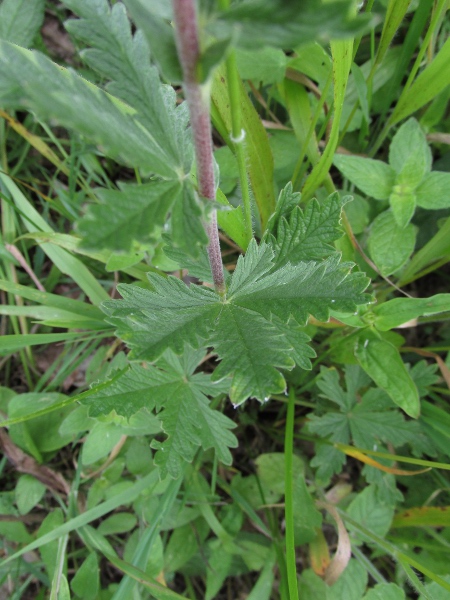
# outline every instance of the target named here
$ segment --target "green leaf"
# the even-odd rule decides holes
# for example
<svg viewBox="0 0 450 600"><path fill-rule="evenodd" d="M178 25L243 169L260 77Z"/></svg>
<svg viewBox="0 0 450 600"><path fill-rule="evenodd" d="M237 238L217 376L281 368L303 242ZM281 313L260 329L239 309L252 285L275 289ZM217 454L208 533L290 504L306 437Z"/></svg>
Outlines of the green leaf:
<svg viewBox="0 0 450 600"><path fill-rule="evenodd" d="M410 191L409 187L405 187L395 184L392 193L390 194L389 201L394 218L397 224L400 228L404 228L408 225L414 214L416 206L416 197L414 193Z"/></svg>
<svg viewBox="0 0 450 600"><path fill-rule="evenodd" d="M255 280L249 284L242 285L236 290L232 289L234 276L230 288L230 299L234 304L262 314L268 320L273 314L285 322L292 316L300 324L305 324L309 314L322 321L328 320L331 309L344 312L355 312L357 305L366 303L370 297L362 292L367 287L368 281L363 273L349 273L349 263L338 264L339 256L333 256L320 263L311 262L294 265L288 264L284 267ZM236 270L240 274L240 263L245 264L245 260L240 256ZM262 245L261 250L269 255L270 249ZM251 242L248 253L252 246Z"/></svg>
<svg viewBox="0 0 450 600"><path fill-rule="evenodd" d="M239 405L252 395L261 401L267 401L271 395L283 392L286 387L286 382L277 368L292 369L295 363L291 356L292 348L281 332L276 329L270 322L259 315L237 306L229 305L223 308L218 318L216 329L212 337L212 342L221 360L213 375L214 380L219 380L231 374L232 378L230 393L230 398L234 405Z"/></svg>
<svg viewBox="0 0 450 600"><path fill-rule="evenodd" d="M391 444L395 447L408 443L415 448L419 438L417 424L406 420L394 406L386 393L379 389L367 387L370 379L358 365L352 365L345 368L346 391L340 384L338 372L334 369L326 369L322 367L317 384L323 396L339 407L339 413L329 409L323 416L309 415L308 430L322 437L328 437L332 441L346 444L353 443L358 447L369 448L383 444ZM333 474L339 472L346 458L333 447L319 444L314 458L311 464L318 467L317 476L321 481L328 481Z"/></svg>
<svg viewBox="0 0 450 600"><path fill-rule="evenodd" d="M414 249L416 238L416 229L411 223L403 228L398 225L393 214L389 211L385 211L376 217L372 224L368 241L368 248L372 258L382 275L387 276L399 270L408 260Z"/></svg>
<svg viewBox="0 0 450 600"><path fill-rule="evenodd" d="M108 155L128 164L168 178L177 178L176 171L178 164L171 155L170 146L165 142L165 138L158 139L141 124L134 109L85 80L72 71L63 69L39 53L29 51L0 40L0 100L3 106L15 108L21 107L35 111L40 118L47 119L55 118L63 125L75 130L104 147ZM164 105L163 95L160 102ZM172 96L171 101L176 102Z"/></svg>
<svg viewBox="0 0 450 600"><path fill-rule="evenodd" d="M361 191L377 200L384 200L388 199L394 185L396 174L392 167L381 161L361 157L336 154L333 160L333 163L351 183L355 184Z"/></svg>
<svg viewBox="0 0 450 600"><path fill-rule="evenodd" d="M306 485L304 474L300 474L293 480L293 505L294 527L294 535L297 544L305 538L305 534L315 536L315 529L322 527L322 515L315 505L315 503Z"/></svg>
<svg viewBox="0 0 450 600"><path fill-rule="evenodd" d="M421 316L427 316L442 313L440 312L450 311L450 294L438 294L427 298L397 298L383 303L373 308L373 312L376 316L374 322L375 326L381 331L387 331L408 322Z"/></svg>
<svg viewBox="0 0 450 600"><path fill-rule="evenodd" d="M90 552L87 557L78 568L75 575L71 581L70 586L74 594L84 600L95 600L98 594L100 585L99 568L97 554L94 552Z"/></svg>
<svg viewBox="0 0 450 600"><path fill-rule="evenodd" d="M419 75L408 89L401 96L391 116L391 124L394 124L407 117L430 101L434 98L450 84L450 39L447 39L432 61Z"/></svg>
<svg viewBox="0 0 450 600"><path fill-rule="evenodd" d="M240 47L251 49L256 49L262 46L272 46L284 49L293 48L299 44L318 39L322 41L352 36L361 31L368 25L371 17L367 15L353 16L352 3L347 0L342 1L318 2L311 0L305 1L299 6L278 0L268 3L263 0L245 0L237 5L233 4L230 9L225 12L219 13L219 18L208 27L210 31L221 37L232 32L234 27L238 27L239 35L237 42ZM290 27L285 27L288 22Z"/></svg>
<svg viewBox="0 0 450 600"><path fill-rule="evenodd" d="M416 119L410 117L398 130L392 140L389 150L389 162L392 168L399 174L407 170L410 177L410 186L415 188L427 173L431 170L432 156L424 133Z"/></svg>
<svg viewBox="0 0 450 600"><path fill-rule="evenodd" d="M149 278L154 290L147 290L131 285L119 285L118 289L123 297L123 301L110 301L102 304L102 308L110 317L110 322L118 327L117 334L133 349L129 357L133 360L156 360L168 347L180 354L184 351L184 343L188 343L194 348L198 348L209 335L209 331L221 308L220 297L213 291L202 287L193 285L189 287L175 277L164 278L150 273Z"/></svg>
<svg viewBox="0 0 450 600"><path fill-rule="evenodd" d="M71 19L65 24L68 31L92 47L82 51L81 55L84 61L108 80L107 89L112 95L122 100L137 111L134 116L145 128L158 144L161 154L157 160L167 160L169 166L183 165L183 150L188 149L185 128L179 121L187 121L187 105L181 105L176 109L176 95L171 87L161 85L157 69L150 64L149 48L141 31L132 37L130 23L123 3L116 3L110 8L107 0L65 0L65 4L82 19Z"/></svg>
<svg viewBox="0 0 450 600"><path fill-rule="evenodd" d="M434 171L426 175L416 190L416 199L417 205L423 208L435 210L440 209L445 209L450 207L450 196L449 192L450 186L450 173Z"/></svg>
<svg viewBox="0 0 450 600"><path fill-rule="evenodd" d="M248 174L263 229L274 210L275 204L273 175L274 169L272 152L270 147L267 133L255 108L248 96L247 92L241 82L240 87L240 93L242 125L246 133L244 148ZM214 125L233 152L234 146L230 138L232 127L226 68L223 64L215 70L211 86L211 115Z"/></svg>
<svg viewBox="0 0 450 600"><path fill-rule="evenodd" d="M354 79L355 85L357 91L359 103L366 123L370 123L368 96L369 98L367 83L362 70L356 63L352 63L351 70Z"/></svg>
<svg viewBox="0 0 450 600"><path fill-rule="evenodd" d="M394 514L394 506L380 502L379 495L378 497L375 485L370 485L357 495L355 499L350 504L347 510L349 515L364 527L378 536L384 537L389 530ZM357 542L370 541L368 537L363 536L359 533L357 536ZM353 529L351 525L348 525L349 529Z"/></svg>
<svg viewBox="0 0 450 600"><path fill-rule="evenodd" d="M398 351L390 342L376 337L372 334L361 333L355 351L355 355L360 365L379 387L385 391L395 403L399 406L411 417L416 418L420 415L420 405L418 391L406 368Z"/></svg>
<svg viewBox="0 0 450 600"><path fill-rule="evenodd" d="M35 0L31 3L26 0L3 0L0 6L0 38L21 46L30 47L39 30L44 20L45 8L45 0Z"/></svg>
<svg viewBox="0 0 450 600"><path fill-rule="evenodd" d="M126 252L139 249L138 244L148 244L155 240L155 236L164 225L167 216L172 206L176 202L181 190L180 182L162 181L157 181L142 185L132 184L119 184L120 191L98 188L94 192L102 204L90 205L87 213L78 223L80 233L84 236L82 246L88 248L107 248L115 251Z"/></svg>
<svg viewBox="0 0 450 600"><path fill-rule="evenodd" d="M292 200L289 199L289 204L284 208L285 201L280 194L283 204L280 203L278 224L275 236L271 235L269 239L275 253L275 262L278 268L289 262L293 264L308 260L320 260L334 253L336 248L331 244L342 236L342 230L340 226L342 207L350 199L347 195L342 201L338 194L334 193L327 198L325 202L321 205L314 199L309 202L303 212L299 207L295 207L290 213L289 221L285 215L288 211ZM285 188L288 195L288 188Z"/></svg>
<svg viewBox="0 0 450 600"><path fill-rule="evenodd" d="M251 395L263 401L272 394L284 391L285 381L278 368L293 368L295 359L302 368L310 368L309 358L314 354L306 347L307 337L299 327L307 322L309 313L322 320L328 320L331 308L345 312L354 312L357 305L369 301L369 296L363 293L369 280L361 273L349 273L351 264L338 265L338 254L320 263L312 262L286 266L274 271L273 252L265 242L258 246L252 239L245 257L240 256L226 296L222 297L211 290L193 285L189 287L175 277L163 278L152 274L148 275L154 290L147 290L133 286L118 286L124 300L105 302L103 306L113 324L118 325L118 335L132 348L131 359L154 360L168 347L181 354L186 343L195 348L204 345L212 345L222 360L214 374L214 379L219 380L230 374L233 376L230 396L233 403L240 404Z"/></svg>
<svg viewBox="0 0 450 600"><path fill-rule="evenodd" d="M156 413L168 438L163 442L152 441L152 447L157 449L155 460L161 471L162 479L168 473L176 479L182 471L183 461L192 461L199 446L206 450L214 447L219 459L226 464L231 464L231 456L228 448L237 446L235 437L229 430L234 427L234 423L219 412L211 409L206 395L212 395L224 392L228 389L228 381L224 385L212 383L209 376L202 373L193 374L203 354L186 348L183 358L178 358L169 350L156 365L149 365L145 368L134 364L129 371L112 381L111 385L87 397L83 402L90 406L90 415L97 416L114 410L120 415L130 417L143 408Z"/></svg>
<svg viewBox="0 0 450 600"><path fill-rule="evenodd" d="M172 19L172 15L164 14L158 14L158 8L151 6L143 0L125 0L124 2L137 26L141 29L145 35L151 51L152 58L158 65L160 70L166 79L174 84L182 82L182 72L178 57L175 40L174 30L170 23Z"/></svg>
<svg viewBox="0 0 450 600"><path fill-rule="evenodd" d="M23 515L27 514L42 498L46 490L46 486L34 477L30 475L26 474L20 477L15 488L15 493L16 503L20 514Z"/></svg>

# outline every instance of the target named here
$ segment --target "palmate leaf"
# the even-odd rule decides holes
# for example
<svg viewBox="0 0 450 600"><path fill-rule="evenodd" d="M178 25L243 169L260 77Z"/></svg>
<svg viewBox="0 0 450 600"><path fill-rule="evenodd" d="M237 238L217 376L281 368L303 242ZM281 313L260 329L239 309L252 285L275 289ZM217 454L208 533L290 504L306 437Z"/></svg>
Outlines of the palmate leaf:
<svg viewBox="0 0 450 600"><path fill-rule="evenodd" d="M149 49L146 40L139 30L133 37L125 6L121 3L116 3L111 9L107 0L64 0L64 4L81 18L68 20L65 24L66 30L90 46L79 53L83 60L107 79L107 90L112 94L137 110L136 119L142 123L147 130L152 132L172 164L183 164L183 152L188 146L183 147L188 117L187 106L182 104L177 109L175 92L172 88L161 84L157 69L151 65ZM185 171L189 171L192 154L189 150Z"/></svg>
<svg viewBox="0 0 450 600"><path fill-rule="evenodd" d="M230 398L236 406L252 396L264 402L271 394L284 391L285 381L279 369L291 369L296 362L301 368L310 368L309 358L315 354L307 345L309 338L301 329L310 314L321 320L328 320L330 309L346 312L354 312L357 305L368 302L370 297L363 293L369 281L362 273L350 273L349 264L338 265L338 254L321 263L312 262L286 266L273 272L273 250L263 242L259 247L253 239L245 256L239 259L226 296L222 297L210 289L193 285L189 287L174 277L165 278L152 274L148 275L154 290L146 290L128 285L118 287L125 300L105 302L103 306L113 324L118 325L118 335L132 348L131 359L155 360L167 347L181 354L185 343L197 348L201 345L210 345L215 349L221 361L214 374L214 381L232 375Z"/></svg>
<svg viewBox="0 0 450 600"><path fill-rule="evenodd" d="M98 391L85 398L84 403L89 405L91 417L108 414L114 409L118 414L129 418L145 407L148 411L155 411L168 438L162 442L152 441L152 447L156 448L155 463L160 469L162 479L168 474L172 477L177 478L182 470L183 461L191 462L198 448L208 449L213 447L219 460L226 464L232 463L229 448L237 446L237 440L230 430L235 427L234 423L220 412L211 409L207 395L214 396L228 391L229 382L213 383L208 375L192 373L205 353L186 348L182 358L176 357L171 351L167 351L157 365L150 365L145 368L138 365L132 365L129 370L112 381L110 386L100 386Z"/></svg>
<svg viewBox="0 0 450 600"><path fill-rule="evenodd" d="M347 196L341 200L338 194L334 192L321 205L314 199L310 201L303 212L297 205L290 213L289 219L287 215L280 217L276 230L276 236L273 232L268 237L267 241L271 244L275 252L275 263L278 268L289 262L293 264L307 260L319 260L328 256L336 251L332 243L343 235L340 225L342 208L345 203L351 199ZM280 199L287 195L280 195Z"/></svg>
<svg viewBox="0 0 450 600"><path fill-rule="evenodd" d="M346 368L345 378L347 390L344 390L339 381L339 376L336 370L322 368L318 384L321 395L339 407L339 411L334 412L329 410L323 416L311 415L307 428L312 432L322 437L328 437L331 441L347 444L352 443L361 448L371 448L380 443L391 444L396 447L408 444L414 449L419 449L424 452L431 452L419 424L414 421L406 421L401 413L383 390L376 388L366 389L370 381L359 366L352 365ZM317 473L320 479L326 481L335 473L339 472L345 461L345 456L334 447L320 445L311 465L319 467Z"/></svg>
<svg viewBox="0 0 450 600"><path fill-rule="evenodd" d="M177 177L176 171L178 166L168 154L160 141L137 120L135 110L84 79L72 71L63 69L38 52L32 52L4 41L0 41L0 102L4 107L25 108L35 111L40 118L47 119L55 118L63 125L76 130L103 147L108 155L135 167L140 167L169 179Z"/></svg>

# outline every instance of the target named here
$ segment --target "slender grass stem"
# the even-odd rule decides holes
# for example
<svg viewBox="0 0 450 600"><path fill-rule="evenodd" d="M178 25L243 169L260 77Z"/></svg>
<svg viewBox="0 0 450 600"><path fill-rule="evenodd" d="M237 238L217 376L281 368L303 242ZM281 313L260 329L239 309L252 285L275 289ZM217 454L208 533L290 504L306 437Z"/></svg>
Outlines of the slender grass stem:
<svg viewBox="0 0 450 600"><path fill-rule="evenodd" d="M293 449L294 427L295 403L295 392L292 386L289 391L287 414L285 433L285 516L286 530L285 534L286 544L286 553L287 575L289 593L289 597L293 600L298 598L298 592L294 531L293 500Z"/></svg>
<svg viewBox="0 0 450 600"><path fill-rule="evenodd" d="M212 201L215 201L215 185L212 136L209 109L209 95L207 86L200 83L198 68L200 56L200 47L195 0L173 0L173 9L178 53L183 73L183 86L190 113L196 158L198 187L201 196ZM212 210L209 223L205 226L209 241L208 249L208 255L216 291L221 294L225 294L225 287L218 232L216 211Z"/></svg>

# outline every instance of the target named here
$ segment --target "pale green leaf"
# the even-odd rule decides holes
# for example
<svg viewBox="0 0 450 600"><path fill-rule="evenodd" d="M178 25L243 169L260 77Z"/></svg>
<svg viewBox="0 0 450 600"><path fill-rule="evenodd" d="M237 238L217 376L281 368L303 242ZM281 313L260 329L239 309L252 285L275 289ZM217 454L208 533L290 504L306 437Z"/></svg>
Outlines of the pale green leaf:
<svg viewBox="0 0 450 600"><path fill-rule="evenodd" d="M394 124L407 117L423 106L434 98L450 84L450 39L447 39L432 61L425 68L401 97L398 102L391 116L391 123Z"/></svg>
<svg viewBox="0 0 450 600"><path fill-rule="evenodd" d="M450 173L434 171L426 175L416 190L416 201L418 206L427 209L445 209L450 207Z"/></svg>
<svg viewBox="0 0 450 600"><path fill-rule="evenodd" d="M266 231L263 239L265 240L267 234L275 232L279 224L279 222L282 217L288 217L300 202L301 198L301 194L298 192L293 192L292 182L289 182L280 192L276 204L274 213L270 217L267 223Z"/></svg>
<svg viewBox="0 0 450 600"><path fill-rule="evenodd" d="M99 568L97 554L94 552L90 552L87 557L78 568L70 584L71 589L76 595L84 600L94 600L97 598L100 585Z"/></svg>
<svg viewBox="0 0 450 600"><path fill-rule="evenodd" d="M403 186L395 184L393 190L389 198L389 201L392 213L397 224L400 228L404 228L408 225L414 214L416 206L416 195L406 187L406 190Z"/></svg>
<svg viewBox="0 0 450 600"><path fill-rule="evenodd" d="M357 186L362 191L369 196L379 200L384 200L388 199L394 185L396 174L392 167L381 161L367 158L337 154L333 160L335 165L349 181Z"/></svg>
<svg viewBox="0 0 450 600"><path fill-rule="evenodd" d="M15 497L18 510L21 515L24 515L31 511L42 498L46 491L46 486L34 477L30 475L26 474L21 476L20 477L16 485L15 492Z"/></svg>
<svg viewBox="0 0 450 600"><path fill-rule="evenodd" d="M382 275L387 276L399 270L408 260L414 249L416 238L416 230L414 226L410 224L403 228L398 225L392 212L386 211L379 215L373 222L370 231L368 242L369 251L372 258Z"/></svg>
<svg viewBox="0 0 450 600"><path fill-rule="evenodd" d="M417 388L407 370L398 350L389 342L369 334L361 334L355 349L355 355L360 365L379 387L385 391L395 403L399 406L411 417L416 418L420 415L420 402Z"/></svg>
<svg viewBox="0 0 450 600"><path fill-rule="evenodd" d="M432 158L431 151L429 147L424 133L416 119L411 118L400 127L392 140L389 150L389 162L392 168L399 174L408 170L409 174L417 180L411 181L410 186L415 187L431 169Z"/></svg>
<svg viewBox="0 0 450 600"><path fill-rule="evenodd" d="M44 20L45 8L45 0L34 0L31 2L28 0L3 0L0 6L0 38L21 46L30 47L39 30Z"/></svg>
<svg viewBox="0 0 450 600"><path fill-rule="evenodd" d="M382 331L387 331L408 322L421 316L427 316L442 313L440 312L450 311L450 294L439 294L426 298L396 298L374 307L373 311L376 316L374 321L377 328Z"/></svg>

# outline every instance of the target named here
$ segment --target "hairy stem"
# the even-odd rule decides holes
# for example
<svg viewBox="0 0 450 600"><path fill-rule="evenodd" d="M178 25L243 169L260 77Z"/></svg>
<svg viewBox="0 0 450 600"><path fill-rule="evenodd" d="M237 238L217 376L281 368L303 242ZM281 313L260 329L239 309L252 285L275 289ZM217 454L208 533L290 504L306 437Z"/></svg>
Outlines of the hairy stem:
<svg viewBox="0 0 450 600"><path fill-rule="evenodd" d="M183 86L190 113L196 158L198 187L201 196L211 200L215 200L215 186L212 137L209 109L209 94L207 88L199 82L198 63L200 56L200 49L195 0L173 0L174 19L177 35L177 49L183 73ZM225 291L225 287L218 232L216 211L214 210L206 227L206 231L209 239L208 249L208 255L216 291L223 295Z"/></svg>

